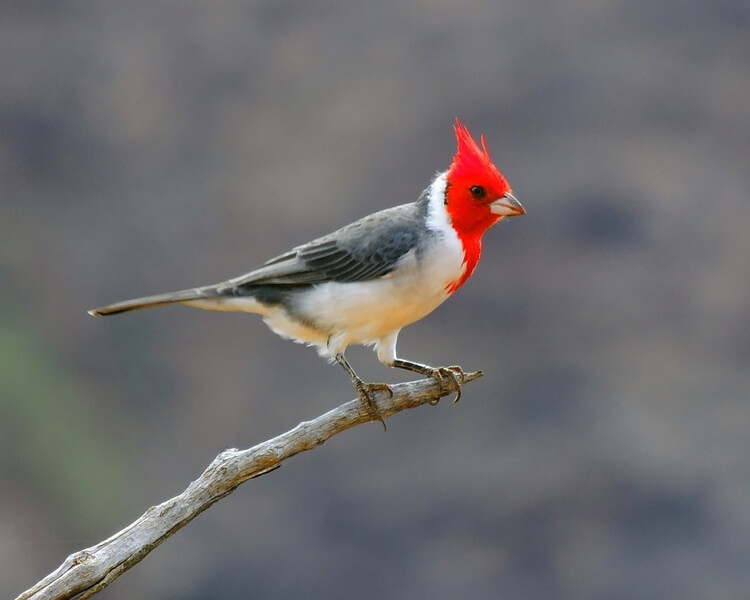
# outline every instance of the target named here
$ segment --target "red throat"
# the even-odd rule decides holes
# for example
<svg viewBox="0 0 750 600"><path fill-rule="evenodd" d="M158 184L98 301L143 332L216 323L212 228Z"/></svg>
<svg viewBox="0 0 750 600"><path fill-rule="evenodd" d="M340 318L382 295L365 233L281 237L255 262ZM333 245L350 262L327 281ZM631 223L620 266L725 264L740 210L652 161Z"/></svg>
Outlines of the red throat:
<svg viewBox="0 0 750 600"><path fill-rule="evenodd" d="M464 263L465 269L460 278L449 283L445 288L448 294L451 294L463 285L473 273L479 261L481 253L481 237L471 239L467 239L459 235L459 237L462 243L464 252Z"/></svg>
<svg viewBox="0 0 750 600"><path fill-rule="evenodd" d="M446 201L446 210L453 226L463 246L465 271L461 277L447 286L447 291L451 293L458 289L471 275L477 266L481 253L481 239L486 230L503 218L492 213L488 204L510 192L510 186L491 160L483 135L480 139L481 149L460 121L456 119L455 130L457 145L457 150L447 174ZM471 190L478 185L485 193L478 198Z"/></svg>

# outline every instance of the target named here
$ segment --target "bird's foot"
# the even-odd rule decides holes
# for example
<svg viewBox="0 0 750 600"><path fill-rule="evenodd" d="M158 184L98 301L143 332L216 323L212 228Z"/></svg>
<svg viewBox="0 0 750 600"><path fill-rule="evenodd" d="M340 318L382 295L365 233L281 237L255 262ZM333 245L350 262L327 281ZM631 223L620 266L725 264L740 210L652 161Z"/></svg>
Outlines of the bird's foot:
<svg viewBox="0 0 750 600"><path fill-rule="evenodd" d="M387 429L385 422L374 400L374 393L379 392L383 392L387 393L389 397L393 398L393 393L392 389L388 384L382 383L367 383L361 380L357 380L355 385L359 398L366 408L371 417L380 421L386 431Z"/></svg>
<svg viewBox="0 0 750 600"><path fill-rule="evenodd" d="M464 384L465 373L462 367L457 365L433 368L429 374L434 379L437 381L441 389L444 390L449 387L456 392L453 403L458 402L461 396L463 382ZM428 402L432 405L438 404L439 398Z"/></svg>

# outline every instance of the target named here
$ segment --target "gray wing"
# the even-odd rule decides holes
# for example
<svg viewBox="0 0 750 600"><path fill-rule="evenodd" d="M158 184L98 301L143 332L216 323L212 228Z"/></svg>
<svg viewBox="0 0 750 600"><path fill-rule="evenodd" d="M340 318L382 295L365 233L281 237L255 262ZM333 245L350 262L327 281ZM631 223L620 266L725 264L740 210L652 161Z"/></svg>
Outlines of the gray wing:
<svg viewBox="0 0 750 600"><path fill-rule="evenodd" d="M392 271L404 255L417 246L419 237L424 228L420 204L414 203L387 209L363 218L328 235L317 239L270 260L258 269L218 286L220 292L227 288L261 285L308 285L329 281L347 282L360 281L381 277Z"/></svg>
<svg viewBox="0 0 750 600"><path fill-rule="evenodd" d="M308 285L330 281L349 282L378 278L391 272L403 256L417 247L426 230L425 221L426 203L421 200L416 203L391 208L361 219L333 233L296 248L267 262L264 266L242 276L217 284L124 301L88 311L93 315L107 315L164 305L199 301L211 301L224 296L262 295L270 303L278 302L289 287Z"/></svg>

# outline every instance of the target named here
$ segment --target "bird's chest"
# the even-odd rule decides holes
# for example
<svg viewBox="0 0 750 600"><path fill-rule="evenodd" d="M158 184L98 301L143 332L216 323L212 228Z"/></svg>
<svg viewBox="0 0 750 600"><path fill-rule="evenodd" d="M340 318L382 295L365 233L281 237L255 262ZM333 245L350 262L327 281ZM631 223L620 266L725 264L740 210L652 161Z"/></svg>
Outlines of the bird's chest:
<svg viewBox="0 0 750 600"><path fill-rule="evenodd" d="M423 248L417 249L407 253L394 271L384 277L372 282L372 302L368 302L370 314L380 314L388 326L402 326L413 322L423 317L433 310L449 297L453 282L460 280L465 272L464 258L460 242L441 235L439 239Z"/></svg>
<svg viewBox="0 0 750 600"><path fill-rule="evenodd" d="M463 278L466 272L466 265L462 242L453 234L440 233L435 235L435 240L405 259L401 272L394 274L394 279L402 280L413 303L419 306L421 297L429 304L432 299L439 300L438 304L446 299L455 288L455 284Z"/></svg>
<svg viewBox="0 0 750 600"><path fill-rule="evenodd" d="M465 269L462 247L458 239L453 240L442 235L431 243L407 253L392 272L380 278L358 282L331 282L317 286L304 299L299 308L318 327L331 333L348 331L352 341L373 340L416 321L428 314L448 298L452 284L463 276Z"/></svg>

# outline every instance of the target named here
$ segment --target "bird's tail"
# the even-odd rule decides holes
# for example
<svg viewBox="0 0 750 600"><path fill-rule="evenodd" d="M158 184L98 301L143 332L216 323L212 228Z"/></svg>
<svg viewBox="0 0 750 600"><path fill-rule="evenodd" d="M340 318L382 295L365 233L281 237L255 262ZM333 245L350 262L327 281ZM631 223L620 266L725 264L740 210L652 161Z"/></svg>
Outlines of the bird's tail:
<svg viewBox="0 0 750 600"><path fill-rule="evenodd" d="M144 309L173 304L177 304L194 301L208 300L216 298L219 296L216 286L208 286L206 287L189 289L132 299L119 302L87 311L91 316L102 316L111 315L134 310Z"/></svg>

